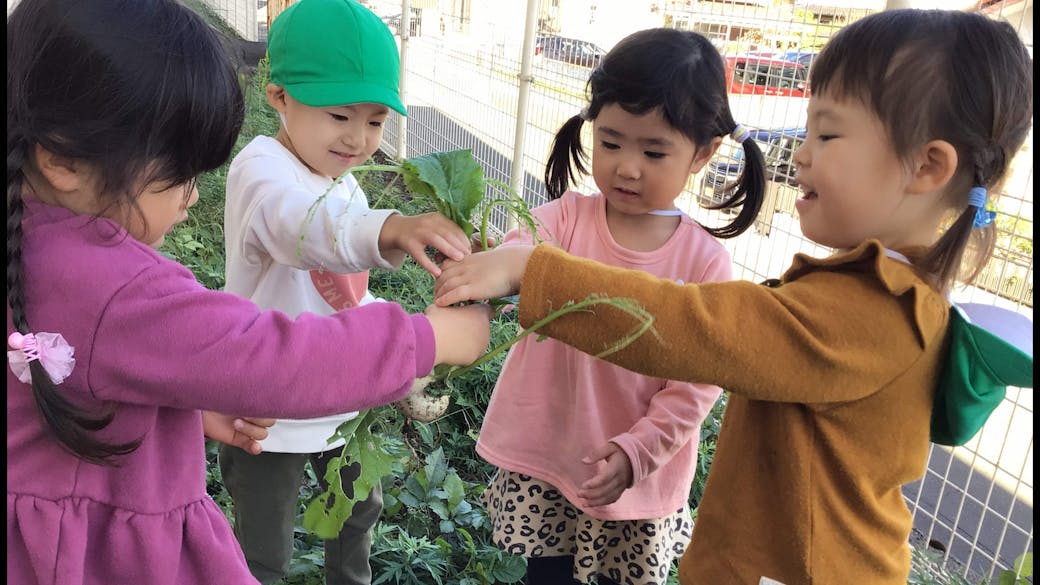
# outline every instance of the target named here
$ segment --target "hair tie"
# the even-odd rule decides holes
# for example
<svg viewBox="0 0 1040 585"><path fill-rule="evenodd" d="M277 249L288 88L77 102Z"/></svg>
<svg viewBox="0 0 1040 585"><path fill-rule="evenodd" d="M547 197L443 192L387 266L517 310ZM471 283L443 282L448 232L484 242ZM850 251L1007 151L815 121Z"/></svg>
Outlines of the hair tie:
<svg viewBox="0 0 1040 585"><path fill-rule="evenodd" d="M987 198L987 190L983 187L977 186L970 189L968 204L977 208L973 222L973 227L978 228L982 228L992 224L996 216L996 212L991 210L986 210Z"/></svg>
<svg viewBox="0 0 1040 585"><path fill-rule="evenodd" d="M73 356L74 350L60 334L42 332L37 334L29 333L24 335L18 332L13 332L8 339L8 343L11 350L7 352L8 356L9 366L21 382L28 384L32 383L30 365L32 361L39 360L44 369L55 385L60 384L69 376L75 364L75 360Z"/></svg>
<svg viewBox="0 0 1040 585"><path fill-rule="evenodd" d="M751 131L746 127L738 123L735 127L730 136L733 140L739 143L743 143L745 141L750 137Z"/></svg>

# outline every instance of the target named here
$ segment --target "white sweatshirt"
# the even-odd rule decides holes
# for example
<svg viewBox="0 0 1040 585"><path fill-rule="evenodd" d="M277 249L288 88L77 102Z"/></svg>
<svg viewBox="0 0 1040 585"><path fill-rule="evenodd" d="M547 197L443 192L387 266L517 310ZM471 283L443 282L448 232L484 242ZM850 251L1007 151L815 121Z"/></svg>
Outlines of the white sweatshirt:
<svg viewBox="0 0 1040 585"><path fill-rule="evenodd" d="M385 259L378 250L378 236L386 219L397 211L370 209L365 195L352 175L345 177L318 206L313 218L306 220L309 208L332 185L332 179L313 173L293 154L273 138L258 135L233 160L228 171L224 220L226 264L226 291L252 300L262 309L276 309L294 317L305 311L326 316L335 312L316 289L310 276L310 270L322 269L337 273L361 272L373 268L399 268L405 258L402 252ZM261 442L265 451L293 453L317 453L340 445L344 442L327 443L338 425L356 416L356 411L335 416L304 420L280 419L269 430L269 437ZM367 291L361 305L378 300Z"/></svg>

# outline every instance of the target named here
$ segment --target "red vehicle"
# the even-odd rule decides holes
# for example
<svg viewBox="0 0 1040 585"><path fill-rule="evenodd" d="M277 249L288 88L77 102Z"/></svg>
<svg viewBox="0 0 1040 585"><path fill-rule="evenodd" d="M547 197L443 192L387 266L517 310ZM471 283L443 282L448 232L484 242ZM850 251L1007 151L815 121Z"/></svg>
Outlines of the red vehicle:
<svg viewBox="0 0 1040 585"><path fill-rule="evenodd" d="M731 95L751 94L800 97L809 95L808 80L808 70L802 63L776 58L744 55L725 57L728 90Z"/></svg>

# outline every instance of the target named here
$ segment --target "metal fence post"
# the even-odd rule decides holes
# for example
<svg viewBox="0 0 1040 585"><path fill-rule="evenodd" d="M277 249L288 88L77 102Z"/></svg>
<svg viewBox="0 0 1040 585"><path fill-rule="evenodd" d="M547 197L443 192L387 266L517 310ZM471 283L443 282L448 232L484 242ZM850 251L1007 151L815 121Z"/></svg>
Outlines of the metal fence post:
<svg viewBox="0 0 1040 585"><path fill-rule="evenodd" d="M401 4L400 31L401 44L400 49L400 86L399 91L402 102L407 106L407 55L408 41L410 34L410 0L402 0ZM396 149L395 158L401 162L407 155L406 147L407 143L407 116L399 115L396 139Z"/></svg>
<svg viewBox="0 0 1040 585"><path fill-rule="evenodd" d="M522 192L524 173L524 148L530 88L534 79L532 73L534 50L534 41L537 25L538 10L540 2L536 0L528 0L520 71L513 154L511 163L510 184L514 191L523 196ZM516 218L509 214L507 222L507 231L516 227Z"/></svg>

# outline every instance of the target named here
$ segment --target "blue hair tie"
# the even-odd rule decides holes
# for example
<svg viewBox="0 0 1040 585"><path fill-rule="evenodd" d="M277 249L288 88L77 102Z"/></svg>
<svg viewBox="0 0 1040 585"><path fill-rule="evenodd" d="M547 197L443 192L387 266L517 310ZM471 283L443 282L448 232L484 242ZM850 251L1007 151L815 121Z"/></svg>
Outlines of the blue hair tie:
<svg viewBox="0 0 1040 585"><path fill-rule="evenodd" d="M986 210L987 196L987 190L983 187L977 186L970 189L968 204L977 208L973 223L974 228L982 228L992 224L996 216L996 212L991 210Z"/></svg>

